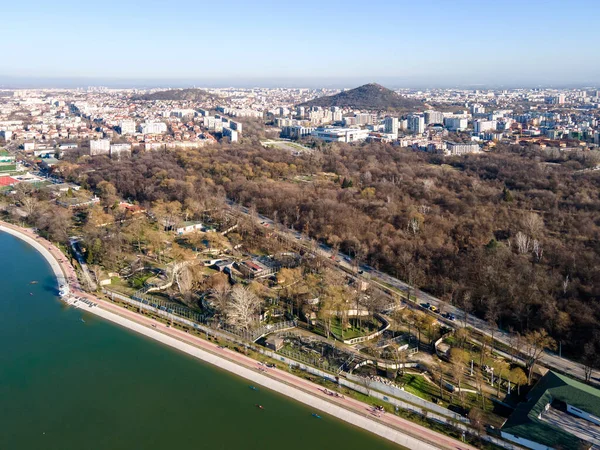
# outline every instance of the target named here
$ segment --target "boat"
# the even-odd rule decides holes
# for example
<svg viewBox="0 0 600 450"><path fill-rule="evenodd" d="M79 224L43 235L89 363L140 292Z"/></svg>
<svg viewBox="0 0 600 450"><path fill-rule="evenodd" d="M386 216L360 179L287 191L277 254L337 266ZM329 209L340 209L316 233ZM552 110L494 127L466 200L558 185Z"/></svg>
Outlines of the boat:
<svg viewBox="0 0 600 450"><path fill-rule="evenodd" d="M262 405L256 404L256 408L257 407L262 410L263 409L264 409Z"/></svg>
<svg viewBox="0 0 600 450"><path fill-rule="evenodd" d="M249 388L255 391L259 390L258 389L257 387L253 386L249 386Z"/></svg>
<svg viewBox="0 0 600 450"><path fill-rule="evenodd" d="M323 418L319 415L315 413L312 413L312 416L316 418L320 419Z"/></svg>
<svg viewBox="0 0 600 450"><path fill-rule="evenodd" d="M36 280L32 281L29 283L32 285L38 284L38 281L34 281Z"/></svg>
<svg viewBox="0 0 600 450"><path fill-rule="evenodd" d="M34 293L30 292L30 296L33 296L33 294Z"/></svg>
<svg viewBox="0 0 600 450"><path fill-rule="evenodd" d="M82 317L81 320L80 318L81 322L85 323L85 321Z"/></svg>

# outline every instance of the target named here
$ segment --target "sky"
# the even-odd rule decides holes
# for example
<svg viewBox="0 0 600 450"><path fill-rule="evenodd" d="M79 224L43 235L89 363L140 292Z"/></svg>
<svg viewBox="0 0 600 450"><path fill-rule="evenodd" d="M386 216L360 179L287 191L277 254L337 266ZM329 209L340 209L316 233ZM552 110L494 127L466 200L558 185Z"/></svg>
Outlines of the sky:
<svg viewBox="0 0 600 450"><path fill-rule="evenodd" d="M0 60L0 86L34 83L109 83L135 86L166 85L258 85L348 87L363 82L379 82L390 87L477 85L517 86L522 85L600 85L600 0L476 0L390 0L369 2L354 0L306 0L293 2L284 0L208 1L201 0L155 1L105 0L101 2L31 0L5 2L0 33L2 56Z"/></svg>

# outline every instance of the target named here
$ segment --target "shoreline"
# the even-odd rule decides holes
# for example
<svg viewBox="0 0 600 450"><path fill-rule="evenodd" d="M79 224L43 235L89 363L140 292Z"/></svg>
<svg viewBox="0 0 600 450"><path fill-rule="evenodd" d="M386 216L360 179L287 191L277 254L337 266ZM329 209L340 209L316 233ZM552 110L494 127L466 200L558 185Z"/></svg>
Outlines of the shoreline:
<svg viewBox="0 0 600 450"><path fill-rule="evenodd" d="M58 284L58 287L63 286L68 290L69 286L67 279L61 265L48 249L42 245L39 241L24 233L3 222L0 221L0 232L4 232L26 243L35 249L39 253L41 254L50 266L54 274Z"/></svg>
<svg viewBox="0 0 600 450"><path fill-rule="evenodd" d="M368 405L353 399L346 399L333 401L322 393L318 385L277 369L269 369L269 376L257 370L257 361L229 350L219 349L217 345L172 328L157 329L153 320L86 293L80 288L74 269L55 246L41 237L37 238L33 231L0 222L0 232L6 232L30 245L42 255L50 265L60 286L71 286L72 294L94 301L98 306L91 307L66 302L70 305L91 313L116 324L183 352L205 362L286 396L388 440L410 449L427 450L440 448L465 449L474 449L469 445L390 414L386 414L383 420L374 420L368 412ZM414 436L424 436L422 440ZM387 424L382 422L396 422Z"/></svg>

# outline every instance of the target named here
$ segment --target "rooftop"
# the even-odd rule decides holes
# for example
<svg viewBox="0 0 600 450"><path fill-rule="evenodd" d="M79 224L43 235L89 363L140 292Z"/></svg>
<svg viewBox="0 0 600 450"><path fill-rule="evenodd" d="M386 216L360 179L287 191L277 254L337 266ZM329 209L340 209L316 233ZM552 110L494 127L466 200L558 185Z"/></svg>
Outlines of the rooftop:
<svg viewBox="0 0 600 450"><path fill-rule="evenodd" d="M600 417L600 390L565 376L549 371L545 376L541 378L529 394L527 402L520 403L504 425L502 431L555 448L561 447L566 448L579 448L581 444L580 439L563 429L540 418L541 414L545 411L547 405L555 401L559 401L575 407L595 416Z"/></svg>

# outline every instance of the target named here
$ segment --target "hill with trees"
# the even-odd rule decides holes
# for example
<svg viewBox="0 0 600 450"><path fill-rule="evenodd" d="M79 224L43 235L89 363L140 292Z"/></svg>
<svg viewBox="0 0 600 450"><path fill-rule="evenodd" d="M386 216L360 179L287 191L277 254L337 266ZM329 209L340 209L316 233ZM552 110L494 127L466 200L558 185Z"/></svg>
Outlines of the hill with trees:
<svg viewBox="0 0 600 450"><path fill-rule="evenodd" d="M120 161L102 157L74 160L55 167L69 179L97 191L104 181L112 184L120 197L133 199L148 208L159 202L199 203L201 209L221 209L226 197L312 236L366 262L502 327L523 333L543 329L562 344L563 355L582 357L587 343L593 338L600 349L600 236L600 171L580 171L597 165L600 160L598 152L561 152L555 149L498 145L493 153L445 158L381 143L335 144L298 156L253 144L221 145L196 150L139 153Z"/></svg>
<svg viewBox="0 0 600 450"><path fill-rule="evenodd" d="M304 103L298 106L310 107L314 106L329 107L335 106L343 108L348 108L364 110L397 111L415 110L424 105L420 101L408 98L378 84L371 83L330 96L319 97Z"/></svg>
<svg viewBox="0 0 600 450"><path fill-rule="evenodd" d="M202 89L190 88L188 89L173 89L155 92L138 96L134 98L135 100L154 101L158 100L163 101L188 101L201 102L209 100L216 100L221 98Z"/></svg>

